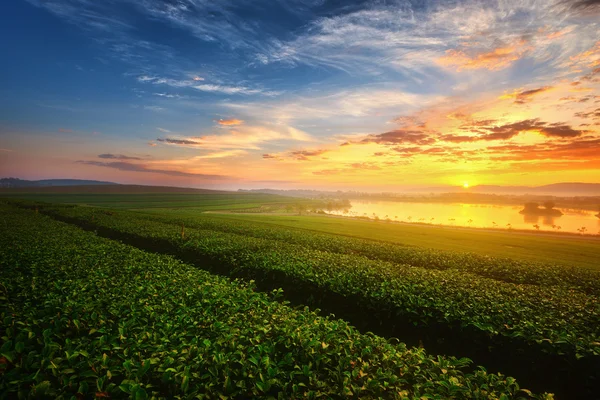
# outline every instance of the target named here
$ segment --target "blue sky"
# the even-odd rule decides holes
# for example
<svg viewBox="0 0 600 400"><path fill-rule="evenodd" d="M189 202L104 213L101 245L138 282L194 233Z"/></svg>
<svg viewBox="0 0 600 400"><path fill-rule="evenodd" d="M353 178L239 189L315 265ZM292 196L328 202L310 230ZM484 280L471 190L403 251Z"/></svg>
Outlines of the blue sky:
<svg viewBox="0 0 600 400"><path fill-rule="evenodd" d="M512 183L516 180L552 183L553 179L599 181L600 161L591 149L598 145L598 126L599 6L597 1L505 1L315 1L92 0L15 0L1 4L0 47L5 62L0 64L0 166L2 174L28 178L92 178L134 183L234 188L269 186L287 187L390 188L421 184Z"/></svg>

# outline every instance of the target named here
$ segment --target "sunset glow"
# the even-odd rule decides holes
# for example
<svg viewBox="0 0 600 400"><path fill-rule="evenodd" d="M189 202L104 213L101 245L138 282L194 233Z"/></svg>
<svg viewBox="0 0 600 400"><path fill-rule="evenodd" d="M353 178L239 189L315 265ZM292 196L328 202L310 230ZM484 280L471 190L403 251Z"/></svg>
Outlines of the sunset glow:
<svg viewBox="0 0 600 400"><path fill-rule="evenodd" d="M408 2L360 2L347 7L319 1L267 3L256 13L247 2L221 2L174 6L161 1L107 3L78 0L16 0L3 5L6 23L0 24L6 61L0 67L3 85L0 102L0 167L3 175L26 179L63 178L95 179L126 183L222 188L288 188L396 190L406 186L534 185L568 181L599 182L600 173L600 15L591 1L444 1Z"/></svg>

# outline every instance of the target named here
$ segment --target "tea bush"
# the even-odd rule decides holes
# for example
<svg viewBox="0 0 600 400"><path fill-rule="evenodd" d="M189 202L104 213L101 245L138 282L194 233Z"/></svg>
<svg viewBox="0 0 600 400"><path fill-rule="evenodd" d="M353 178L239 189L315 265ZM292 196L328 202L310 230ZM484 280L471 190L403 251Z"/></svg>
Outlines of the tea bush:
<svg viewBox="0 0 600 400"><path fill-rule="evenodd" d="M382 398L468 398L473 399L552 398L548 395L534 395L520 388L513 378L488 373L482 368L467 373L468 360L428 355L424 350L391 343L372 334L361 334L343 321L320 317L307 309L297 310L273 299L278 292L269 295L255 292L251 285L215 276L169 257L147 253L32 212L0 205L0 319L0 398L8 398L178 398Z"/></svg>

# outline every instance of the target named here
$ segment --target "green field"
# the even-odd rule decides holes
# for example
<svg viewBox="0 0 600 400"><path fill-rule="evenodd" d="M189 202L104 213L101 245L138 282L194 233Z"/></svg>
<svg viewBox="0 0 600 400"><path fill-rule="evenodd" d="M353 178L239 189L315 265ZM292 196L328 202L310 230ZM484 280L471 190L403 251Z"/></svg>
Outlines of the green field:
<svg viewBox="0 0 600 400"><path fill-rule="evenodd" d="M437 226L426 226L415 224L377 222L319 215L302 216L292 215L267 215L211 214L210 218L215 218L248 221L360 238L390 242L406 246L415 246L443 250L473 252L499 257L505 257L559 264L576 267L582 267L600 270L600 237L584 237L568 234L554 235L530 233L494 231L474 228L460 228ZM198 216L198 212L181 210L183 215ZM175 213L170 210L161 210L160 213Z"/></svg>
<svg viewBox="0 0 600 400"><path fill-rule="evenodd" d="M214 276L169 257L150 254L26 211L0 206L0 214L7 224L0 227L0 262L2 330L0 353L0 398L130 398L134 399L163 398L207 399L250 398L433 398L500 398L533 398L531 392L520 389L513 378L487 373L481 369L471 372L466 359L431 356L421 349L390 343L371 334L361 334L345 322L321 317L307 310L295 310L267 295L255 292L251 286Z"/></svg>
<svg viewBox="0 0 600 400"><path fill-rule="evenodd" d="M600 270L600 237L565 234L539 234L532 232L515 232L435 226L426 226L415 224L378 222L311 214L298 216L296 212L286 211L286 207L295 207L300 202L310 209L316 201L264 194L240 193L231 192L227 194L153 193L149 194L92 194L16 193L7 198L22 198L53 203L64 203L129 210L181 217L247 221L299 229L395 243L402 245L453 251L472 252L498 257L505 257ZM0 193L0 197L8 197L6 193Z"/></svg>
<svg viewBox="0 0 600 400"><path fill-rule="evenodd" d="M79 296L105 304L122 296L117 331L126 338L126 329L134 330L132 347L145 343L144 324L159 317L161 336L150 337L135 359L117 343L107 362L138 363L137 369L150 368L147 376L113 365L124 385L105 377L98 389L117 397L142 393L159 397L178 395L198 395L210 387L222 396L347 397L417 398L424 395L439 398L527 398L529 393L492 374L482 375L449 357L445 363L458 372L453 379L431 370L426 354L418 367L431 383L424 386L420 372L405 382L379 368L401 352L411 359L414 346L424 347L427 353L469 358L491 372L516 377L519 383L536 393L555 392L559 398L590 398L600 380L600 304L599 243L596 238L571 235L549 235L378 222L289 212L291 206L311 207L311 202L277 196L250 194L166 194L145 195L29 195L29 200L5 199L2 216L5 239L2 280L10 308L4 315L5 326L16 327L14 317L32 329L12 328L2 337L5 364L28 385L51 385L43 390L58 390L68 382L80 384L84 361L65 369L73 373L34 378L23 354L41 352L29 364L57 363L34 341L25 339L41 317L30 305L51 300L60 313L62 295L71 300L74 307L91 308ZM207 338L212 344L249 325L247 347L253 342L251 331L270 332L264 355L282 370L238 358L232 349L221 348L201 368L214 369L214 376L183 369L180 363L166 360L161 356L185 336L187 345L196 346L207 333L181 321L186 315L200 323L203 317L216 322L221 317L196 314L198 301L212 306L223 295L227 300L213 311L233 321L247 297L245 286L229 288L230 279L247 283L258 292L273 293L297 308L271 308L272 299L256 297L256 308L244 309L259 319L241 319ZM403 343L409 347L380 348L368 356L372 383L354 386L352 372L338 356L366 339L353 331L342 341L338 320L317 320L299 311L304 305L324 316L333 314L363 332ZM317 341L292 344L279 341L290 332L303 329L307 319L320 326ZM321 357L331 360L315 370L315 381L295 380L286 367L287 350L300 368L320 366ZM56 290L35 291L36 301L29 301L31 275L42 279L46 273L57 283ZM113 287L122 279L128 293L112 292L102 281L114 273ZM302 356L310 344L321 345L322 357ZM287 325L276 329L265 313L276 312ZM169 317L164 304L182 304L184 312ZM229 386L225 370L238 376L241 387ZM130 276L132 271L155 271L141 280ZM80 312L66 321L67 329L84 318ZM176 293L164 286L165 281L181 282ZM0 374L0 385L17 391L26 389L6 383ZM55 265L65 272L66 282L52 271ZM59 348L77 349L69 337ZM211 282L201 295L199 281ZM97 376L86 375L86 390ZM328 362L338 366L338 375L332 374ZM127 304L141 304L128 315ZM209 354L194 347L193 355ZM245 370L254 370L258 375L245 376ZM79 344L91 354L88 342ZM181 270L185 277L169 277ZM335 338L337 351L328 345ZM57 320L52 310L46 318Z"/></svg>
<svg viewBox="0 0 600 400"><path fill-rule="evenodd" d="M125 193L121 194L49 193L0 193L0 197L28 199L53 203L64 203L90 206L126 209L181 208L192 208L203 211L214 210L230 210L252 208L257 208L263 205L277 205L282 206L298 203L299 199L289 197L277 196L267 194L239 193L234 192L223 194L163 193L153 193L135 194Z"/></svg>

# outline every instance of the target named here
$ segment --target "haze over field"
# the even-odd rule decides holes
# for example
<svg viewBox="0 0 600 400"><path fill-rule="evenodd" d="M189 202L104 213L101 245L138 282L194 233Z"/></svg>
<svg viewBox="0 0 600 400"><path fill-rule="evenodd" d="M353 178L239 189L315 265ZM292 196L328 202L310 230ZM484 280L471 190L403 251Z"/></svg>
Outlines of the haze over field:
<svg viewBox="0 0 600 400"><path fill-rule="evenodd" d="M598 0L440 1L356 1L252 1L130 0L93 2L86 0L19 0L2 2L1 46L4 61L0 66L0 175L34 180L54 178L89 179L121 183L200 187L218 189L256 188L397 191L404 187L473 186L481 185L538 186L562 182L598 183L600 174L600 12Z"/></svg>

